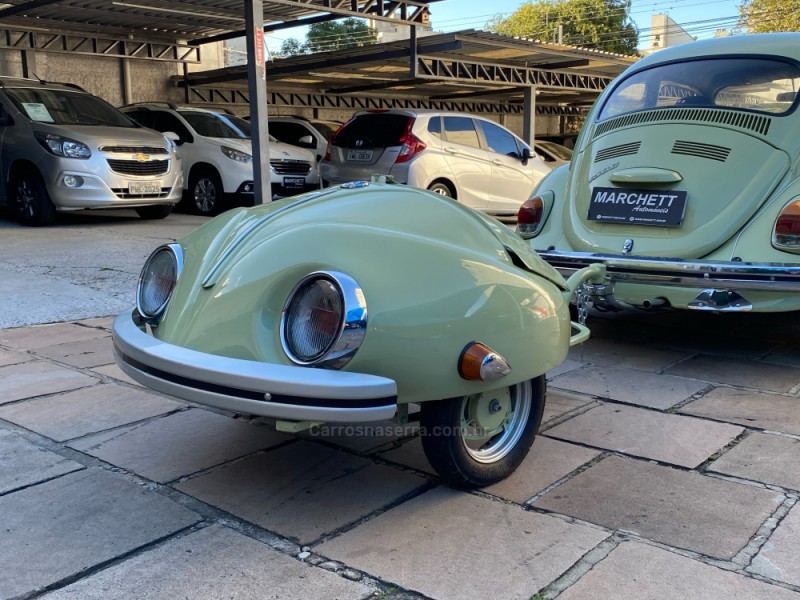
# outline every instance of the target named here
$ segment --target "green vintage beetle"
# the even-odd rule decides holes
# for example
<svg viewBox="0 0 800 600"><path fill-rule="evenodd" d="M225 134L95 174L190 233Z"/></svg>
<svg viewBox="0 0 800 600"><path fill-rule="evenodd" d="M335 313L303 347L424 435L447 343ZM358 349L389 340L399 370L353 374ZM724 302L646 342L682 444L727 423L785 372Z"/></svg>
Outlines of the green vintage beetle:
<svg viewBox="0 0 800 600"><path fill-rule="evenodd" d="M565 275L595 262L607 265L606 282L585 288L578 298L581 309L590 301L600 310L631 306L652 308L660 306L712 311L794 311L800 309L800 110L800 33L737 36L689 43L659 51L634 64L605 90L591 111L578 138L571 163L548 174L520 210L518 230L545 259Z"/></svg>
<svg viewBox="0 0 800 600"><path fill-rule="evenodd" d="M117 316L114 325L115 360L129 376L146 386L200 404L275 419L279 430L297 431L321 422L359 422L408 418L410 404L419 402L424 449L432 465L451 485L483 486L511 474L527 454L539 426L545 399L545 373L563 361L569 346L589 336L586 327L571 328L566 301L580 281L601 279L602 268L586 269L568 283L507 226L439 195L375 178L252 208L228 211L177 242L156 249L143 268L137 293L137 307Z"/></svg>

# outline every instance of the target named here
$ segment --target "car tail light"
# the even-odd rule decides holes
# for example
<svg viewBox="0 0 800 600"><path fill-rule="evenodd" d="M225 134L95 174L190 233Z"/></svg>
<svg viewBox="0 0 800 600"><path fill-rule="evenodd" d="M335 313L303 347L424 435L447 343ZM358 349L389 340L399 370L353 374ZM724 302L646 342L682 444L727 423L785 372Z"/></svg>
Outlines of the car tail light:
<svg viewBox="0 0 800 600"><path fill-rule="evenodd" d="M341 125L331 136L328 142L324 158L325 161L330 161L331 157L331 148L335 139L338 135L343 129L351 121L349 120Z"/></svg>
<svg viewBox="0 0 800 600"><path fill-rule="evenodd" d="M523 203L518 212L517 221L517 231L520 236L527 239L535 236L541 228L543 222L544 208L544 199L538 195L534 195Z"/></svg>
<svg viewBox="0 0 800 600"><path fill-rule="evenodd" d="M400 153L395 162L400 163L406 162L426 149L427 145L423 142L411 132L415 119L410 117L403 136L399 140L402 145Z"/></svg>
<svg viewBox="0 0 800 600"><path fill-rule="evenodd" d="M791 202L784 207L778 217L774 226L773 241L774 245L785 248L790 249L800 250L800 199Z"/></svg>

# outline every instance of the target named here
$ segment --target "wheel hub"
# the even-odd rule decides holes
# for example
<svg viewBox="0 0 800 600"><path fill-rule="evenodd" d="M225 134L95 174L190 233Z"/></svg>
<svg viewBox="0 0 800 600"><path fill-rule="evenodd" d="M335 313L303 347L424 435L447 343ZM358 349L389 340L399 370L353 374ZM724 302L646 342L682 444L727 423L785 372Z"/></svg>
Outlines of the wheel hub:
<svg viewBox="0 0 800 600"><path fill-rule="evenodd" d="M509 388L502 389L471 396L467 399L468 426L473 429L475 434L479 436L485 436L502 429L512 408L512 403Z"/></svg>

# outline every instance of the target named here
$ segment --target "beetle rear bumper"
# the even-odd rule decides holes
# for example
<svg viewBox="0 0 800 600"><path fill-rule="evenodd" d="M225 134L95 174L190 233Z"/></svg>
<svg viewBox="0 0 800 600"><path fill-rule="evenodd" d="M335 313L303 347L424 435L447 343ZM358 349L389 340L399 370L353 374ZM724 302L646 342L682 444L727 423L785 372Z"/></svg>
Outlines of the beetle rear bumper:
<svg viewBox="0 0 800 600"><path fill-rule="evenodd" d="M255 415L280 419L337 422L360 422L387 419L395 415L397 404L397 390L394 380L372 375L274 364L207 354L161 341L146 333L138 321L136 311L132 308L115 318L113 329L114 357L121 369L139 383L161 392L204 405Z"/></svg>

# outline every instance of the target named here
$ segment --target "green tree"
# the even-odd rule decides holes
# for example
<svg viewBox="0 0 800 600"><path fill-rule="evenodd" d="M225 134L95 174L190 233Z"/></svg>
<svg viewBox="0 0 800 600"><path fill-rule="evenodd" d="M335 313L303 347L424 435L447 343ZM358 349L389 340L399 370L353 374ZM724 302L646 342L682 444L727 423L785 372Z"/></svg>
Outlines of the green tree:
<svg viewBox="0 0 800 600"><path fill-rule="evenodd" d="M638 31L630 18L631 0L542 0L523 4L508 18L495 17L487 26L491 31L502 34L546 41L561 41L565 44L576 46L589 47L611 52L629 55L637 55Z"/></svg>
<svg viewBox="0 0 800 600"><path fill-rule="evenodd" d="M283 56L289 56L309 53L305 45L295 38L289 38L284 40L281 46L280 53Z"/></svg>
<svg viewBox="0 0 800 600"><path fill-rule="evenodd" d="M800 31L800 0L744 0L739 7L739 19L738 28L749 33L788 32Z"/></svg>
<svg viewBox="0 0 800 600"><path fill-rule="evenodd" d="M340 21L329 21L310 25L307 33L305 46L309 52L319 52L365 46L376 43L377 35L367 24L364 20L355 18L348 18Z"/></svg>

